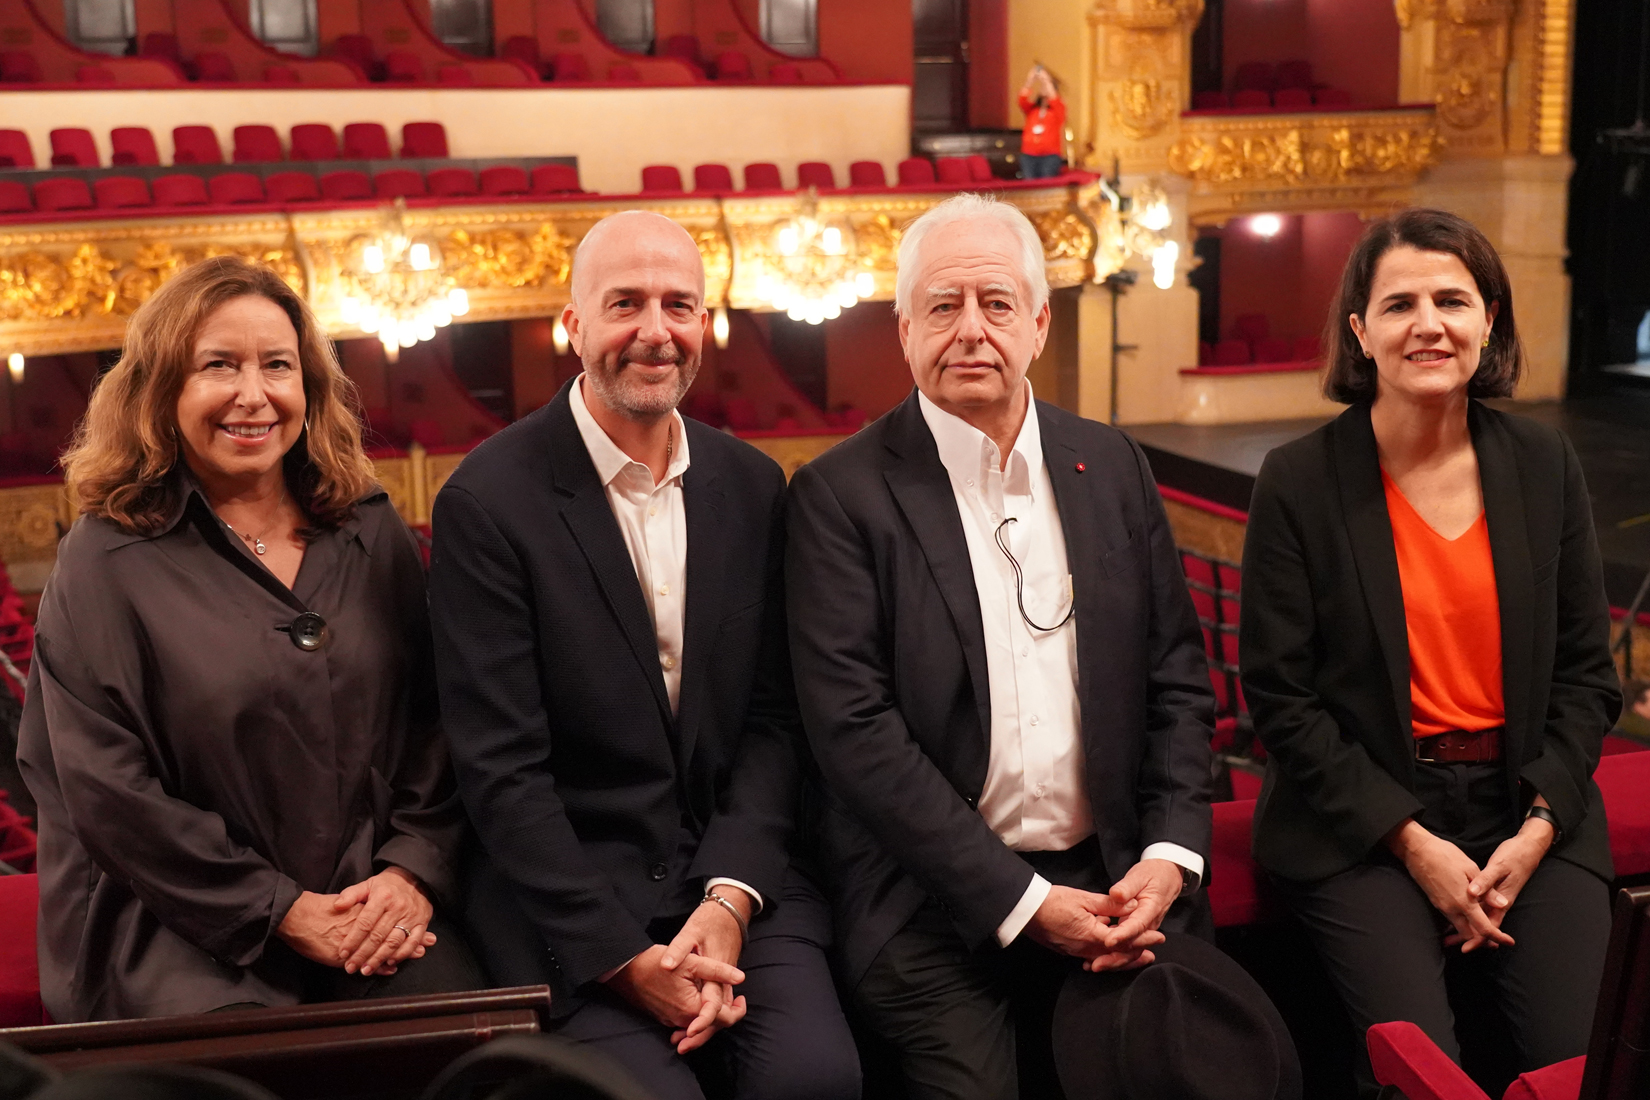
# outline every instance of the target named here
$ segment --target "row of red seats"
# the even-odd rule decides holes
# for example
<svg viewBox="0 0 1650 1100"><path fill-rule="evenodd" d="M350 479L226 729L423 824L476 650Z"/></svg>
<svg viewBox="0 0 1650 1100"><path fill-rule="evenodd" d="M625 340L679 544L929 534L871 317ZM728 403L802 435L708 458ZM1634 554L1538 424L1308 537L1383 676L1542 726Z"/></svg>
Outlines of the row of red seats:
<svg viewBox="0 0 1650 1100"><path fill-rule="evenodd" d="M387 132L382 123L346 123L341 144L331 125L312 123L294 125L290 134L291 161L364 160L387 160L393 157ZM271 125L241 125L233 128L233 163L275 163L287 158L279 134ZM225 163L216 132L208 125L192 125L173 128L173 165ZM52 167L98 168L101 164L92 132L78 127L51 130ZM147 127L118 127L110 131L113 166L158 166L160 162L154 136ZM402 127L401 158L444 158L449 155L445 128L439 121L409 122ZM37 163L27 134L19 130L0 130L0 167L33 168Z"/></svg>
<svg viewBox="0 0 1650 1100"><path fill-rule="evenodd" d="M441 168L425 174L409 169L390 169L370 177L362 171L347 170L315 175L299 171L279 172L262 179L248 172L229 172L207 178L184 174L160 176L149 183L132 176L109 176L89 183L75 176L38 181L32 189L19 182L0 179L0 214L52 213L91 210L124 210L161 207L227 206L268 203L341 202L378 199L435 197L450 198L556 195L581 192L576 166L552 163L534 168L530 174L518 166L502 165L483 168L479 174L464 167Z"/></svg>
<svg viewBox="0 0 1650 1100"><path fill-rule="evenodd" d="M1193 110L1288 111L1303 111L1315 108L1344 109L1352 105L1351 94L1343 89L1324 87L1314 90L1299 88L1285 88L1272 92L1259 89L1247 89L1236 91L1229 96L1221 91L1196 92L1193 99Z"/></svg>
<svg viewBox="0 0 1650 1100"><path fill-rule="evenodd" d="M611 62L603 75L594 75L585 54L575 51L559 52L547 59L541 57L537 39L530 36L514 36L505 41L499 56L516 60L529 68L545 81L564 83L604 79L610 82L639 82L642 78L636 66L627 62ZM660 56L673 57L682 61L700 77L708 76L720 82L755 82L757 78L750 58L741 51L722 51L708 67L700 61L698 41L691 36L670 36L661 45ZM766 82L777 84L799 84L805 81L799 65L786 61L776 61L769 66Z"/></svg>
<svg viewBox="0 0 1650 1100"><path fill-rule="evenodd" d="M900 162L896 172L900 186L964 185L993 182L989 161L977 154L967 157L942 157L936 162L918 156ZM686 190L680 171L673 165L653 165L641 169L641 189L642 193L682 193ZM732 172L725 164L711 163L696 166L693 171L695 192L730 192L735 190ZM743 171L745 191L771 191L786 190L779 168L774 163L760 162L746 165ZM803 162L797 166L797 189L835 190L837 186L832 166L824 162ZM884 188L889 186L883 165L876 161L855 161L849 167L849 187Z"/></svg>
<svg viewBox="0 0 1650 1100"><path fill-rule="evenodd" d="M1279 337L1262 337L1252 341L1239 338L1230 338L1214 344L1199 342L1199 366L1243 366L1253 364L1264 364L1319 361L1322 355L1320 339L1314 335L1291 340Z"/></svg>

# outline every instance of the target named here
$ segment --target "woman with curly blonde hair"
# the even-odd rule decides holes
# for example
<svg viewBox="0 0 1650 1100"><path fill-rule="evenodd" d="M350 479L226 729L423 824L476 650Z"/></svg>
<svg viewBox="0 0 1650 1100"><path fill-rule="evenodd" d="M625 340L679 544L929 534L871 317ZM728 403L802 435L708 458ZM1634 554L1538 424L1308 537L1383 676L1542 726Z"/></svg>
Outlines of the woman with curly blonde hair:
<svg viewBox="0 0 1650 1100"><path fill-rule="evenodd" d="M481 978L459 937L430 931L442 922L431 903L451 890L453 855L464 828L436 709L421 561L412 537L377 485L362 447L352 387L305 301L270 269L233 258L214 258L185 269L132 315L121 359L99 383L63 464L82 517L64 539L41 605L18 763L40 807L41 996L57 1021L125 1018L475 987Z"/></svg>

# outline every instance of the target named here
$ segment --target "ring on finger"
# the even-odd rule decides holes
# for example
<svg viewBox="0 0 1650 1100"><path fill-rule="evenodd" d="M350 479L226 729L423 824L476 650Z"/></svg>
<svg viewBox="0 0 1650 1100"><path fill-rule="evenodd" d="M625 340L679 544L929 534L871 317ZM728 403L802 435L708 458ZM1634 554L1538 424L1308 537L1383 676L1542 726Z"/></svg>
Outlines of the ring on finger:
<svg viewBox="0 0 1650 1100"><path fill-rule="evenodd" d="M411 930L401 925L397 924L393 928L402 932L404 936L410 938L411 936Z"/></svg>

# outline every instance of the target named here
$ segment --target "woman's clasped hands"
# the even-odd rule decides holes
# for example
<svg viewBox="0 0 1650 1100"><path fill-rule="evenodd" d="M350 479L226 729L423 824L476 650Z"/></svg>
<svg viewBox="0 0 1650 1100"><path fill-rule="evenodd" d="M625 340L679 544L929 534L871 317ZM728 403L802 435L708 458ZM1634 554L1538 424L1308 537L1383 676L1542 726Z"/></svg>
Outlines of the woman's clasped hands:
<svg viewBox="0 0 1650 1100"><path fill-rule="evenodd" d="M427 928L434 909L415 876L399 867L393 866L332 896L304 891L293 905L277 929L277 935L302 956L316 962L367 977L393 975L403 961L422 957L438 940Z"/></svg>

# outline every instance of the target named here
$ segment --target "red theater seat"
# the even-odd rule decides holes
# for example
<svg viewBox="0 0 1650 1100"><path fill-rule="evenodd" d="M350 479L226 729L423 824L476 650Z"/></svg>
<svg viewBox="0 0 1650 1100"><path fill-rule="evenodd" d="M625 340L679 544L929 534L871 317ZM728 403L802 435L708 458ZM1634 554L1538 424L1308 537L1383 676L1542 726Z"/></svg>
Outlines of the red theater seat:
<svg viewBox="0 0 1650 1100"><path fill-rule="evenodd" d="M626 63L616 63L609 66L607 72L607 81L619 83L640 83L642 78L640 72L633 65Z"/></svg>
<svg viewBox="0 0 1650 1100"><path fill-rule="evenodd" d="M293 68L283 65L269 65L263 69L263 80L265 84L285 86L293 86L301 83L299 75Z"/></svg>
<svg viewBox="0 0 1650 1100"><path fill-rule="evenodd" d="M203 206L211 202L204 179L190 174L174 174L157 177L151 181L155 204L161 206Z"/></svg>
<svg viewBox="0 0 1650 1100"><path fill-rule="evenodd" d="M475 173L468 169L456 167L449 167L432 170L426 175L426 182L429 194L439 197L466 197L478 195L478 186Z"/></svg>
<svg viewBox="0 0 1650 1100"><path fill-rule="evenodd" d="M0 937L0 1027L38 1026L45 1021L39 994L39 978L36 939L39 900L37 875L31 874L0 876L0 928L7 930Z"/></svg>
<svg viewBox="0 0 1650 1100"><path fill-rule="evenodd" d="M110 132L112 150L111 165L159 166L158 153L152 133L147 127L117 127Z"/></svg>
<svg viewBox="0 0 1650 1100"><path fill-rule="evenodd" d="M833 170L829 164L824 162L803 162L798 164L798 190L811 187L821 190L832 190L836 187Z"/></svg>
<svg viewBox="0 0 1650 1100"><path fill-rule="evenodd" d="M374 160L386 160L392 157L386 130L381 123L347 123L343 130L343 159Z"/></svg>
<svg viewBox="0 0 1650 1100"><path fill-rule="evenodd" d="M264 179L264 186L268 201L282 203L318 201L321 196L318 183L315 177L307 172L288 171L274 173Z"/></svg>
<svg viewBox="0 0 1650 1100"><path fill-rule="evenodd" d="M345 34L335 39L329 52L333 56L344 60L359 68L364 76L375 78L379 77L379 69L372 40L368 36L360 34Z"/></svg>
<svg viewBox="0 0 1650 1100"><path fill-rule="evenodd" d="M1256 90L1270 92L1276 85L1276 78L1273 66L1265 62L1247 62L1239 65L1234 75L1233 91Z"/></svg>
<svg viewBox="0 0 1650 1100"><path fill-rule="evenodd" d="M25 50L0 51L0 82L9 83L38 83L43 79L38 63L32 53Z"/></svg>
<svg viewBox="0 0 1650 1100"><path fill-rule="evenodd" d="M229 205L262 203L267 200L262 182L255 174L241 172L216 174L208 182L208 189L213 203L217 205Z"/></svg>
<svg viewBox="0 0 1650 1100"><path fill-rule="evenodd" d="M715 78L719 81L749 81L753 79L753 72L749 58L743 52L733 51L724 51L717 56L715 64Z"/></svg>
<svg viewBox="0 0 1650 1100"><path fill-rule="evenodd" d="M694 169L694 191L699 192L730 192L735 190L731 171L725 164L698 164Z"/></svg>
<svg viewBox="0 0 1650 1100"><path fill-rule="evenodd" d="M210 126L190 125L173 128L174 151L173 164L223 164L223 157L215 133Z"/></svg>
<svg viewBox="0 0 1650 1100"><path fill-rule="evenodd" d="M94 184L96 204L101 209L115 209L152 206L152 199L147 184L140 178L122 176L112 176L96 180Z"/></svg>
<svg viewBox="0 0 1650 1100"><path fill-rule="evenodd" d="M353 201L373 198L373 183L364 172L353 170L342 170L323 174L320 178L319 183L322 195L327 201Z"/></svg>
<svg viewBox="0 0 1650 1100"><path fill-rule="evenodd" d="M12 129L0 129L0 167L34 168L36 164L32 148L27 135L24 131Z"/></svg>
<svg viewBox="0 0 1650 1100"><path fill-rule="evenodd" d="M1636 875L1650 872L1650 801L1645 792L1650 791L1650 752L1642 751L1612 754L1602 757L1594 773L1594 778L1602 793L1610 826L1611 850L1617 876Z"/></svg>
<svg viewBox="0 0 1650 1100"><path fill-rule="evenodd" d="M1253 342L1253 358L1256 363L1281 363L1291 361L1292 345L1290 341L1276 337L1267 337Z"/></svg>
<svg viewBox="0 0 1650 1100"><path fill-rule="evenodd" d="M785 189L779 168L771 162L759 162L746 165L743 171L745 191L776 191Z"/></svg>
<svg viewBox="0 0 1650 1100"><path fill-rule="evenodd" d="M529 192L531 186L526 171L518 166L508 165L486 167L480 172L479 179L480 190L483 195L500 196L522 195Z"/></svg>
<svg viewBox="0 0 1650 1100"><path fill-rule="evenodd" d="M52 166L59 167L98 168L100 163L94 140L89 130L77 128L53 129L49 134L52 151Z"/></svg>
<svg viewBox="0 0 1650 1100"><path fill-rule="evenodd" d="M177 63L182 61L178 40L174 34L159 32L149 32L142 37L140 56L165 60Z"/></svg>
<svg viewBox="0 0 1650 1100"><path fill-rule="evenodd" d="M590 80L589 68L583 53L557 53L551 61L552 79L557 82L578 82Z"/></svg>
<svg viewBox="0 0 1650 1100"><path fill-rule="evenodd" d="M1273 106L1271 93L1258 89L1246 89L1237 91L1232 96L1233 107L1240 110L1257 111L1270 110Z"/></svg>
<svg viewBox="0 0 1650 1100"><path fill-rule="evenodd" d="M777 62L770 65L768 77L770 83L777 84L802 84L804 80L800 67L791 62Z"/></svg>
<svg viewBox="0 0 1650 1100"><path fill-rule="evenodd" d="M237 82L239 77L232 60L229 56L216 52L207 52L196 55L194 62L197 80L204 82Z"/></svg>
<svg viewBox="0 0 1650 1100"><path fill-rule="evenodd" d="M428 194L423 176L411 169L392 169L377 174L373 178L373 192L377 198L413 197L423 197Z"/></svg>
<svg viewBox="0 0 1650 1100"><path fill-rule="evenodd" d="M537 39L528 35L517 35L509 37L503 44L499 53L500 57L518 61L526 65L536 73L543 75L543 69Z"/></svg>
<svg viewBox="0 0 1650 1100"><path fill-rule="evenodd" d="M385 79L390 82L407 82L412 83L421 82L426 79L426 71L422 60L418 55L405 51L389 51L384 57Z"/></svg>
<svg viewBox="0 0 1650 1100"><path fill-rule="evenodd" d="M233 129L233 151L232 158L235 163L255 163L278 162L284 159L279 135L272 126L259 124L238 126Z"/></svg>
<svg viewBox="0 0 1650 1100"><path fill-rule="evenodd" d="M1276 69L1275 90L1298 89L1310 90L1314 85L1311 62L1301 59L1291 59L1279 63Z"/></svg>
<svg viewBox="0 0 1650 1100"><path fill-rule="evenodd" d="M1263 872L1250 856L1250 841L1255 803L1251 798L1239 801L1218 802L1213 805L1213 836L1210 855L1209 898L1216 928L1241 926L1258 922L1269 915L1270 909Z"/></svg>
<svg viewBox="0 0 1650 1100"><path fill-rule="evenodd" d="M402 129L401 158L445 158L449 157L447 137L442 122L421 121L406 123Z"/></svg>
<svg viewBox="0 0 1650 1100"><path fill-rule="evenodd" d="M95 85L112 85L116 83L117 79L114 73L105 67L98 65L81 65L76 68L75 75L76 84Z"/></svg>
<svg viewBox="0 0 1650 1100"><path fill-rule="evenodd" d="M911 157L900 161L897 170L897 177L900 185L931 185L937 182L933 162L923 157Z"/></svg>
<svg viewBox="0 0 1650 1100"><path fill-rule="evenodd" d="M548 164L535 167L531 172L532 190L534 194L580 193L581 189L577 166L573 165L559 164Z"/></svg>
<svg viewBox="0 0 1650 1100"><path fill-rule="evenodd" d="M850 185L856 187L882 188L887 186L885 169L881 163L876 161L855 161L849 165Z"/></svg>
<svg viewBox="0 0 1650 1100"><path fill-rule="evenodd" d="M1247 365L1252 361L1250 345L1245 340L1229 339L1218 342L1214 347L1213 366L1230 366Z"/></svg>
<svg viewBox="0 0 1650 1100"><path fill-rule="evenodd" d="M437 72L437 82L444 86L473 86L475 82L473 73L467 66L457 63L444 63L439 66Z"/></svg>
<svg viewBox="0 0 1650 1100"><path fill-rule="evenodd" d="M1193 101L1193 110L1223 109L1230 107L1230 100L1224 91L1202 91L1194 94Z"/></svg>
<svg viewBox="0 0 1650 1100"><path fill-rule="evenodd" d="M294 125L290 130L291 148L291 159L295 161L312 161L335 160L339 158L339 146L337 137L331 125L307 123Z"/></svg>
<svg viewBox="0 0 1650 1100"><path fill-rule="evenodd" d="M91 209L94 204L90 189L84 180L76 178L54 178L35 183L33 189L34 205L40 212L52 212Z"/></svg>
<svg viewBox="0 0 1650 1100"><path fill-rule="evenodd" d="M659 52L661 56L678 58L702 69L703 59L699 43L694 35L673 35L665 38Z"/></svg>
<svg viewBox="0 0 1650 1100"><path fill-rule="evenodd" d="M943 184L954 185L965 185L972 182L972 177L965 159L960 157L943 156L938 158L935 163L937 181Z"/></svg>
<svg viewBox="0 0 1650 1100"><path fill-rule="evenodd" d="M994 180L990 163L985 156L978 154L970 154L966 159L969 169L971 181L975 183L988 183Z"/></svg>
<svg viewBox="0 0 1650 1100"><path fill-rule="evenodd" d="M1350 93L1344 89L1336 88L1326 88L1316 91L1314 98L1316 105L1322 107L1345 108L1352 106L1352 98Z"/></svg>
<svg viewBox="0 0 1650 1100"><path fill-rule="evenodd" d="M1286 87L1278 90L1273 97L1273 106L1280 111L1300 111L1309 109L1313 106L1312 94L1308 89L1296 87Z"/></svg>
<svg viewBox="0 0 1650 1100"><path fill-rule="evenodd" d="M652 165L641 168L641 189L643 193L679 193L683 191L683 182L679 171L675 166L665 165Z"/></svg>
<svg viewBox="0 0 1650 1100"><path fill-rule="evenodd" d="M0 214L23 213L34 210L28 186L18 181L0 179Z"/></svg>

